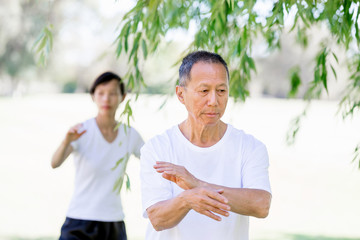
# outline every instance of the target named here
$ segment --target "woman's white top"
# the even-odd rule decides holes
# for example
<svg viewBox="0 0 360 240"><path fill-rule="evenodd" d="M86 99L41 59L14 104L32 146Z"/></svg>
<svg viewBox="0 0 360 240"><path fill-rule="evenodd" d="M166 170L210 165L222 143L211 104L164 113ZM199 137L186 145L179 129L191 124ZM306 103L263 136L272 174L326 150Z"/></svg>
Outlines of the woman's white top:
<svg viewBox="0 0 360 240"><path fill-rule="evenodd" d="M132 153L139 158L140 154L140 149L144 143L138 132L133 128L127 127L125 132L123 124L118 129L118 133L116 139L110 143L104 138L96 122L95 117L84 122L80 131L87 130L78 140L70 143L74 150L74 162L76 170L75 181L75 189L67 213L67 217L78 219L110 222L124 220L124 215L120 195L117 191L114 191L114 185L119 178L124 176L127 162ZM122 159L118 166L114 168L120 159Z"/></svg>

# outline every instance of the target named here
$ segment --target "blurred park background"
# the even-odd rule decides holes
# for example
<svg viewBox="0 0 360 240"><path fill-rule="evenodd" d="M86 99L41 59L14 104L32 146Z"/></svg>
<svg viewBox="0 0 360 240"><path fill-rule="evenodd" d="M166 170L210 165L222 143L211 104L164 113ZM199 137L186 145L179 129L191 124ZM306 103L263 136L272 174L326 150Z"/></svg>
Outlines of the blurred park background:
<svg viewBox="0 0 360 240"><path fill-rule="evenodd" d="M135 6L136 1L110 0L103 1L89 0L78 1L66 0L56 1L0 0L0 190L0 240L34 240L57 239L73 191L74 169L71 156L61 168L54 170L50 168L50 160L53 152L70 126L96 115L96 109L87 91L92 81L102 72L110 70L125 76L130 67L125 56L116 57L116 39L121 29L120 23L125 13ZM334 45L339 64L333 66L337 73L337 80L329 72L328 79L328 92L313 102L309 108L293 145L287 146L286 137L293 119L302 112L307 105L302 99L308 83L312 80L314 55L322 39L331 38L325 27L317 26L310 29L307 49L294 44L297 34L285 32L280 37L282 41L281 51L268 52L264 44L254 42L252 55L257 69L249 85L250 97L244 102L235 101L231 98L223 120L255 136L267 145L270 158L270 175L273 192L273 200L269 217L265 219L251 218L250 229L251 239L328 240L351 240L360 239L360 172L357 162L352 162L355 147L359 140L360 131L359 114L344 120L339 112L339 99L350 75L346 63L347 52ZM177 61L194 37L194 27L191 23L188 32L181 30L168 32L158 46L157 51L140 65L147 87L141 87L138 98L134 93L130 95L134 118L131 123L147 140L186 118L186 111L173 95L177 76ZM122 191L129 240L143 239L147 222L141 215L139 172L139 161L131 158L127 171L131 180L131 191ZM53 48L44 67L39 66L32 47L42 29L50 23L53 25ZM304 83L299 89L298 99L286 99L290 88L289 71L296 64L301 67L301 78ZM261 1L260 9L269 7L267 1ZM118 112L120 117L123 105Z"/></svg>

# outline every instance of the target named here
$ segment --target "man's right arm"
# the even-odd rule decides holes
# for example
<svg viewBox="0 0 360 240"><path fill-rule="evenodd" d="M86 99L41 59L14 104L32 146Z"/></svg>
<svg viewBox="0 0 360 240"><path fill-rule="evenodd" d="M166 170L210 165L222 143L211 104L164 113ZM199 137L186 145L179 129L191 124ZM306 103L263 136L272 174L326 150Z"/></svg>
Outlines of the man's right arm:
<svg viewBox="0 0 360 240"><path fill-rule="evenodd" d="M218 214L224 216L229 216L230 207L227 203L228 201L225 197L221 195L222 190L216 190L209 188L195 188L184 191L177 196L171 199L158 202L146 209L147 214L155 230L160 231L174 227L184 218L191 209L199 213L207 216L217 221L221 221L221 217L215 214Z"/></svg>
<svg viewBox="0 0 360 240"><path fill-rule="evenodd" d="M141 150L141 171L140 169L143 208L145 217L148 217L153 226L156 231L160 231L174 227L183 220L191 209L199 213L219 221L222 219L217 215L228 216L230 207L227 203L229 201L222 195L223 190L206 187L201 187L189 189L183 191L177 195L173 195L173 190L170 182L162 177L154 168L157 161L171 158L165 149L170 149L167 139L158 137L156 140L151 140L145 144Z"/></svg>

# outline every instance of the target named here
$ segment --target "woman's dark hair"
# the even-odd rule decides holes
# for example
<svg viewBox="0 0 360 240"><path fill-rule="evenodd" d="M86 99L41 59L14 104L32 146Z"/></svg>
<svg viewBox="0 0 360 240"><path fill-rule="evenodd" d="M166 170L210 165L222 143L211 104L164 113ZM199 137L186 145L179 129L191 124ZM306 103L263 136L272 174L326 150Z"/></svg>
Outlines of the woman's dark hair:
<svg viewBox="0 0 360 240"><path fill-rule="evenodd" d="M107 72L103 73L99 76L96 79L93 83L90 89L90 93L92 96L95 92L96 87L101 84L109 82L112 80L117 80L119 84L119 88L122 95L124 96L125 92L125 88L124 84L122 80L118 75L111 72Z"/></svg>

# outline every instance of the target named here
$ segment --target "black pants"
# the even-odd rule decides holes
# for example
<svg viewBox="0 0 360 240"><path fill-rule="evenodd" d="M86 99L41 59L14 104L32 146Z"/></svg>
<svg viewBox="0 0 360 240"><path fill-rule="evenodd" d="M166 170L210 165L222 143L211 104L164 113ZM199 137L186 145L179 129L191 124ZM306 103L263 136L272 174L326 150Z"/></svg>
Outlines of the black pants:
<svg viewBox="0 0 360 240"><path fill-rule="evenodd" d="M106 222L86 220L82 220L70 218L67 217L61 229L61 235L59 240L127 240L125 225L124 221L114 222Z"/></svg>

